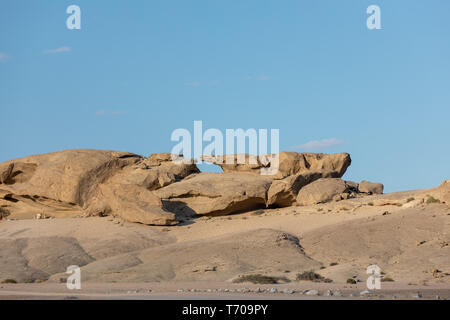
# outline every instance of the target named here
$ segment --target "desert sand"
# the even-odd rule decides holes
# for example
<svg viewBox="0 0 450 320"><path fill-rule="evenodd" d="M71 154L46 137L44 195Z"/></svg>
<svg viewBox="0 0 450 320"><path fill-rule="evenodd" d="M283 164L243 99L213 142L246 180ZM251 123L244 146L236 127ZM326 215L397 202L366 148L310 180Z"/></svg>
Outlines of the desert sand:
<svg viewBox="0 0 450 320"><path fill-rule="evenodd" d="M103 200L91 189L81 197L90 204L84 208L76 202L77 197L66 192L61 195L75 201L71 203L48 197L27 197L21 190L39 189L37 184L28 187L3 179L3 207L11 212L0 221L0 281L11 280L18 283L0 283L0 299L76 299L254 299L450 299L450 208L446 202L449 183L445 182L438 188L386 194L378 192L350 192L352 184L339 179L349 164L343 164L338 175L320 176L299 180L300 169L281 177L273 199L289 206L261 206L259 197L226 192L218 203L212 187L205 189L205 180L217 188L222 185L228 190L236 183L238 190L250 182L252 192L259 194L261 188L268 192L275 182L253 175L257 182L250 179L251 173L202 174L191 167L182 169L186 177L165 181L153 179L144 192L152 192L150 206L141 205L137 220L129 213L119 214L127 200L111 201L113 207L109 213L92 214L92 206L114 197L109 191L116 192L114 176L101 179L101 188L108 191ZM320 186L319 190L338 190L339 194L313 204L295 205L298 190L314 183L321 184L329 181L333 186L329 189ZM70 265L81 266L81 290L67 290L65 269ZM366 290L367 268L370 264L381 267L381 290ZM275 283L252 283L242 280L248 276L263 275ZM313 281L299 280L297 275L310 271L322 277ZM150 224L143 223L143 212L157 206L162 208L151 215ZM294 192L286 180L307 181ZM316 193L308 192L301 200L315 202ZM185 211L187 202L191 208L203 208L202 214ZM233 175L219 183L215 182L219 175ZM176 199L174 206L164 206L164 200ZM134 167L139 158L120 155L124 160L133 159ZM180 206L180 199L195 197ZM226 202L240 203L236 206L222 205ZM158 198L154 196L163 193L171 196ZM157 173L167 175L166 167ZM62 194L48 187L54 195ZM192 193L193 188L202 194Z"/></svg>

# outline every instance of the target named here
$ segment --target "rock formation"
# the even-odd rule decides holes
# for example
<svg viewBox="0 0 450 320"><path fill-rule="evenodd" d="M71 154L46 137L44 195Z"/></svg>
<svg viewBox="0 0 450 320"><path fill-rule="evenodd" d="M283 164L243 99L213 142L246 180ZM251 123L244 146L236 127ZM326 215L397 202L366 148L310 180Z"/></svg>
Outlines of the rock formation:
<svg viewBox="0 0 450 320"><path fill-rule="evenodd" d="M328 202L332 200L340 200L343 198L348 198L349 191L349 187L344 180L337 178L322 178L307 185L300 190L298 194L296 199L297 205L311 205Z"/></svg>
<svg viewBox="0 0 450 320"><path fill-rule="evenodd" d="M313 153L279 152L279 157L278 170L275 175L267 176L273 179L282 179L293 175L310 173L313 172L320 173L322 178L337 178L342 177L346 170L351 165L351 159L348 153L331 154ZM203 157L204 161L219 165L222 169L224 173L230 173L243 172L261 175L261 168L270 168L275 161L275 155L268 155L259 157L246 155L233 155L229 156L226 155L222 156L207 156ZM231 164L227 159L227 156L234 160ZM245 163L239 163L241 159L245 159Z"/></svg>
<svg viewBox="0 0 450 320"><path fill-rule="evenodd" d="M279 154L278 167L278 173L264 176L273 179L273 181L268 192L266 205L284 207L294 205L298 191L304 186L320 178L339 178L343 176L346 170L351 163L350 155L346 153L332 154L310 153L282 152ZM260 157L245 155L233 155L230 157L224 156L215 156L204 157L203 160L209 162L219 165L225 173L248 173L260 176L262 168L270 168L274 161L275 155L268 155ZM230 163L228 159L234 160ZM241 162L245 162L241 164L237 162Z"/></svg>
<svg viewBox="0 0 450 320"><path fill-rule="evenodd" d="M111 215L120 217L127 221L153 225L172 225L186 217L198 215L225 215L269 207L283 207L295 205L307 205L352 197L359 192L370 194L382 193L383 185L364 181L359 184L340 180L351 162L350 154L345 153L334 154L281 152L278 157L271 155L260 157L245 155L231 155L232 163L224 163L228 156L214 156L204 157L205 161L219 164L225 173L201 173L193 161L174 163L170 153L155 153L146 158L132 153L95 150L66 150L58 152L12 160L0 164L0 207L15 218L94 216ZM261 175L261 168L274 169L278 163L278 171L272 175Z"/></svg>
<svg viewBox="0 0 450 320"><path fill-rule="evenodd" d="M158 190L154 193L166 203L166 208L171 211L181 214L187 215L200 214L221 215L239 212L246 211L266 206L266 195L272 182L272 180L264 176L258 176L246 173L201 173Z"/></svg>
<svg viewBox="0 0 450 320"><path fill-rule="evenodd" d="M136 154L112 151L88 150L66 150L58 152L17 159L0 164L0 189L1 203L14 209L32 212L33 216L45 210L46 214L52 216L73 216L99 214L109 214L121 216L129 221L147 224L168 225L176 223L175 215L164 210L160 199L153 194L153 190L179 180L190 174L198 171L196 165L174 164L166 154L157 154L147 159Z"/></svg>
<svg viewBox="0 0 450 320"><path fill-rule="evenodd" d="M359 184L358 189L358 191L362 193L375 194L382 194L384 189L384 188L383 184L370 182L364 180Z"/></svg>

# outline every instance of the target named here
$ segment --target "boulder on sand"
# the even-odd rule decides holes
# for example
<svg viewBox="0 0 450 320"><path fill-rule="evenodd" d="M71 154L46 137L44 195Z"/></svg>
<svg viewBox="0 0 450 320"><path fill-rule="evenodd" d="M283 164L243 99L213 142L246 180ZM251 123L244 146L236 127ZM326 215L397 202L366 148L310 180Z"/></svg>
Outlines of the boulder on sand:
<svg viewBox="0 0 450 320"><path fill-rule="evenodd" d="M296 200L297 204L302 206L311 205L328 202L343 194L348 194L349 187L344 180L337 178L321 178L307 185L300 190L297 196Z"/></svg>
<svg viewBox="0 0 450 320"><path fill-rule="evenodd" d="M274 180L271 185L268 191L267 202L267 206L275 206L284 207L291 206L296 200L297 195L300 189L310 183L320 178L321 178L321 174L316 172L311 172L313 173L300 174L289 176L281 180Z"/></svg>
<svg viewBox="0 0 450 320"><path fill-rule="evenodd" d="M264 176L260 176L244 173L201 173L187 178L155 191L155 194L163 200L165 208L173 212L189 216L197 214L204 215L223 215L265 207L266 201L266 194L272 182L272 180Z"/></svg>
<svg viewBox="0 0 450 320"><path fill-rule="evenodd" d="M362 193L375 194L382 194L383 192L384 187L383 184L370 182L364 180L362 180L358 187L358 191Z"/></svg>

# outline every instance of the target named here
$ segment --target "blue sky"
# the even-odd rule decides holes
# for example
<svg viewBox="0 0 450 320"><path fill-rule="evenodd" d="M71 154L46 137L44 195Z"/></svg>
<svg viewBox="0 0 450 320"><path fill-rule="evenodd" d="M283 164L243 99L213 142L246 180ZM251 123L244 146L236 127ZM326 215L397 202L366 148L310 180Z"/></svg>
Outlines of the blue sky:
<svg viewBox="0 0 450 320"><path fill-rule="evenodd" d="M0 161L28 155L73 148L114 149L146 155L156 152L169 152L176 143L169 140L175 128L193 129L193 120L202 120L204 128L255 128L280 129L280 149L284 151L306 151L305 147L318 145L310 142L326 140L316 152L350 152L353 161L344 178L357 181L364 179L383 182L387 192L437 186L443 179L450 179L450 19L450 2L446 0L398 1L362 0L326 1L254 0L124 1L0 0ZM68 30L66 8L72 4L80 5L82 13L81 30ZM372 4L380 5L382 30L368 30L366 8Z"/></svg>

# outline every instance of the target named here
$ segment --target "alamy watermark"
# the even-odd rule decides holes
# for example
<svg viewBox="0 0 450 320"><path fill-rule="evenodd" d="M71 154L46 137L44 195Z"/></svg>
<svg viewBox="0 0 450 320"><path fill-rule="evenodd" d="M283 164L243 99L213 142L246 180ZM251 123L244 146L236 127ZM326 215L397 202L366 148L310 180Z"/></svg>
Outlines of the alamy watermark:
<svg viewBox="0 0 450 320"><path fill-rule="evenodd" d="M67 7L66 12L66 13L71 15L66 19L66 27L70 30L76 29L79 30L81 29L81 10L79 6L75 5L71 5Z"/></svg>
<svg viewBox="0 0 450 320"><path fill-rule="evenodd" d="M188 129L183 128L179 128L173 131L171 135L171 141L179 142L171 149L172 160L176 162L193 163L201 164L205 158L214 158L214 163L223 164L239 164L260 165L260 175L273 175L278 172L279 162L279 129L270 129L270 154L268 149L269 141L268 129L257 129L251 128L244 131L243 129L226 129L225 136L219 129L211 128L203 131L203 121L194 121L193 136ZM202 142L208 142L208 144L204 147Z"/></svg>
<svg viewBox="0 0 450 320"><path fill-rule="evenodd" d="M367 267L366 272L366 273L370 275L366 281L366 285L369 290L372 290L377 289L377 290L381 289L381 270L379 266L375 265L371 265Z"/></svg>
<svg viewBox="0 0 450 320"><path fill-rule="evenodd" d="M66 285L67 289L72 290L76 289L79 290L81 289L81 269L76 265L72 265L68 267L67 268L66 273L71 275L67 278L66 283Z"/></svg>
<svg viewBox="0 0 450 320"><path fill-rule="evenodd" d="M381 30L381 8L377 5L374 4L367 7L366 12L369 16L366 21L366 25L369 30ZM70 30L81 30L81 8L77 5L71 5L66 8L66 13L71 15L66 19L66 27Z"/></svg>
<svg viewBox="0 0 450 320"><path fill-rule="evenodd" d="M366 13L371 15L367 18L366 25L369 30L374 30L374 29L378 30L381 29L381 10L379 6L377 5L371 5L367 8Z"/></svg>

